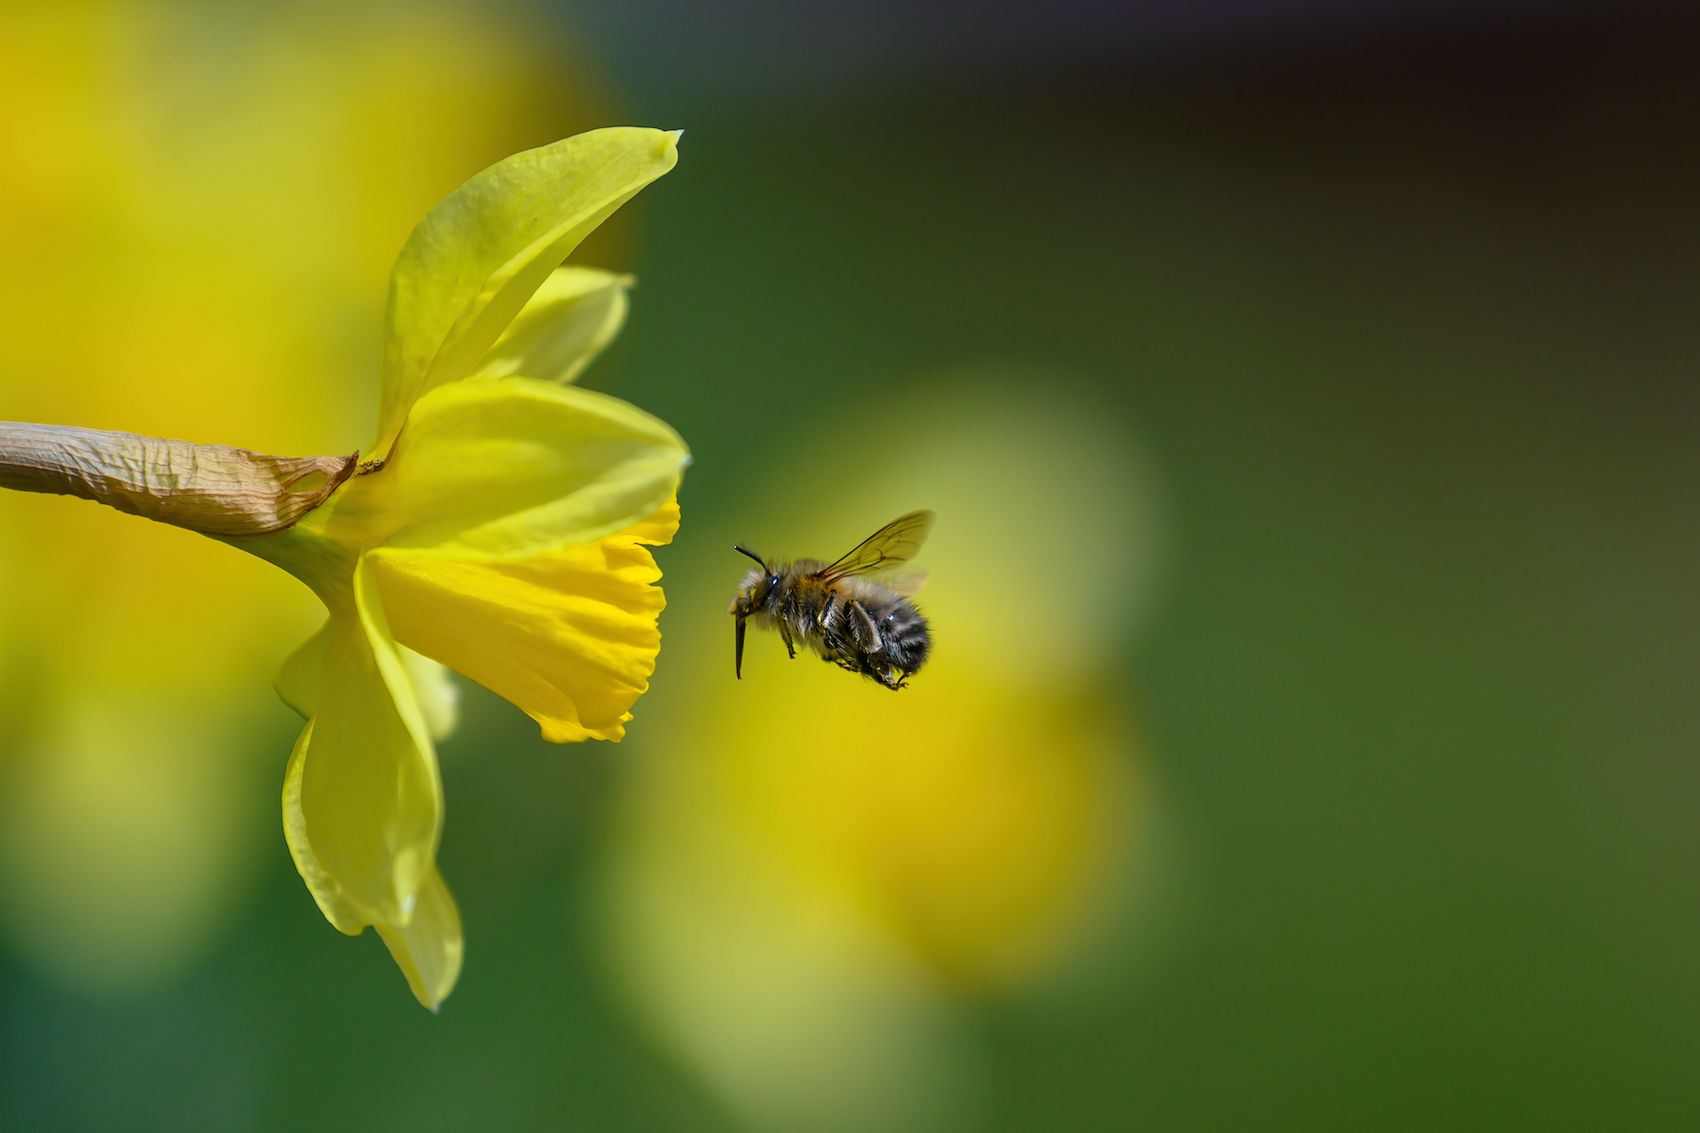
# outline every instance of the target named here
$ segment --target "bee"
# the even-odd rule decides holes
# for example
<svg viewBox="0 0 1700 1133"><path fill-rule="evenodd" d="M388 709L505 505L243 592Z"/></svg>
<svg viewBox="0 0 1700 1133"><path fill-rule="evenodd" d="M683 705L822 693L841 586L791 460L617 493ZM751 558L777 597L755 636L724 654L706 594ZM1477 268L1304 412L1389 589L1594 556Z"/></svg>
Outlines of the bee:
<svg viewBox="0 0 1700 1133"><path fill-rule="evenodd" d="M909 599L919 587L920 575L877 581L868 575L888 570L910 559L922 546L934 523L934 512L923 510L906 514L887 524L832 564L806 559L788 563L771 563L743 545L733 548L760 565L746 574L728 611L735 622L735 672L740 680L747 619L777 630L794 660L799 639L828 662L871 678L887 689L898 690L925 663L932 645L927 620Z"/></svg>

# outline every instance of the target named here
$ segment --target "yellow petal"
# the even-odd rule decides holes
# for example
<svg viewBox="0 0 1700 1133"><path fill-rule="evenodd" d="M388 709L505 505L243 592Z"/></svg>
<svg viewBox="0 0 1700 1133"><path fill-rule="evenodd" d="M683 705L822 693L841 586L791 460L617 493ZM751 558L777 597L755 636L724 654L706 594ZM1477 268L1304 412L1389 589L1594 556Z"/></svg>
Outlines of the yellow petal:
<svg viewBox="0 0 1700 1133"><path fill-rule="evenodd" d="M411 917L415 897L432 872L442 813L441 783L428 732L392 639L365 563L356 568L354 609L334 612L325 632L324 655L317 710L298 747L293 817L286 794L286 824L293 819L299 829L290 836L298 867L328 917L341 928L346 901L365 923L405 924Z"/></svg>
<svg viewBox="0 0 1700 1133"><path fill-rule="evenodd" d="M396 649L432 741L441 741L451 735L457 726L459 717L459 689L448 669L443 665L404 646L397 645Z"/></svg>
<svg viewBox="0 0 1700 1133"><path fill-rule="evenodd" d="M589 391L524 378L510 377L442 386L418 401L388 464L377 473L353 478L334 499L335 513L327 534L344 544L433 550L459 558L523 558L594 541L641 522L672 497L689 451L667 424L617 399Z"/></svg>
<svg viewBox="0 0 1700 1133"><path fill-rule="evenodd" d="M504 697L538 720L546 740L621 739L633 703L647 688L661 640L656 620L665 603L658 569L646 547L668 543L679 525L678 505L671 500L651 517L613 536L532 559L512 561L470 561L384 550L368 556L396 637Z"/></svg>
<svg viewBox="0 0 1700 1133"><path fill-rule="evenodd" d="M678 135L650 129L615 128L594 131L507 158L479 173L438 203L409 237L392 272L378 454L387 453L413 402L430 388L468 376L532 294L580 241L630 197L674 166Z"/></svg>
<svg viewBox="0 0 1700 1133"><path fill-rule="evenodd" d="M480 364L475 377L496 377L516 374L549 381L570 382L616 337L628 313L631 277L597 269L569 266L560 268L549 276Z"/></svg>
<svg viewBox="0 0 1700 1133"><path fill-rule="evenodd" d="M306 719L311 719L315 711L321 681L326 639L330 625L329 621L293 651L280 667L274 681L274 690L285 705Z"/></svg>
<svg viewBox="0 0 1700 1133"><path fill-rule="evenodd" d="M301 786L305 755L312 741L313 725L309 721L298 739L287 766L282 802L285 837L292 857L313 898L328 921L341 932L357 936L369 921L345 894L336 880L319 862L308 837L307 826L301 807Z"/></svg>
<svg viewBox="0 0 1700 1133"><path fill-rule="evenodd" d="M406 647L396 646L398 654L431 739L438 742L453 733L458 721L459 691L446 667ZM304 718L310 719L314 715L319 695L329 622L286 658L274 681L274 689L285 704Z"/></svg>
<svg viewBox="0 0 1700 1133"><path fill-rule="evenodd" d="M460 973L463 957L463 938L459 913L452 896L438 872L434 871L419 893L411 922L404 926L378 925L377 930L421 1005L435 1012L454 987Z"/></svg>

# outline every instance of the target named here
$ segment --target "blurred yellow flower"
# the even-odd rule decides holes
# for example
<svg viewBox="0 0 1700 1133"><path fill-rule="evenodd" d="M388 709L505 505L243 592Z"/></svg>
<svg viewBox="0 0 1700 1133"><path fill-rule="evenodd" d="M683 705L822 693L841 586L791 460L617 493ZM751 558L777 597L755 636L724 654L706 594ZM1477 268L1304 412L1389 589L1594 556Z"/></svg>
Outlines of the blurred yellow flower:
<svg viewBox="0 0 1700 1133"><path fill-rule="evenodd" d="M0 247L13 270L0 274L0 302L10 314L0 372L0 416L239 442L272 452L304 451L336 435L370 435L377 404L356 368L378 350L383 279L410 224L464 174L506 154L607 119L607 106L569 45L507 2L328 6L309 0L210 9L195 0L92 0L68 5L8 5L0 15L0 102L25 111L0 115ZM317 603L276 570L164 527L41 496L0 492L0 917L9 956L38 975L101 996L138 991L172 978L219 938L273 847L251 816L277 778L269 757L283 737L267 684L279 640L308 632ZM621 263L623 224L601 228L579 253Z"/></svg>
<svg viewBox="0 0 1700 1133"><path fill-rule="evenodd" d="M611 847L611 953L630 993L656 1031L750 1126L767 1129L941 1129L973 1104L973 1081L952 1003L1020 992L1065 972L1121 902L1146 815L1143 769L1119 658L1160 554L1153 493L1129 438L1053 382L1008 382L983 374L960 388L907 384L903 412L882 422L882 443L905 455L900 468L821 492L818 478L785 478L778 469L807 466L810 452L853 450L859 434L826 431L748 471L763 509L709 535L700 519L693 527L704 558L679 564L672 603L703 616L669 624L670 674L700 673L688 686L663 685ZM921 598L938 643L926 668L898 696L812 659L769 648L746 655L742 682L733 682L731 636L720 613L742 569L729 547L741 539L773 555L833 558L890 512L923 505L938 511L937 527L919 559L931 574ZM720 581L700 594L680 589L697 576Z"/></svg>

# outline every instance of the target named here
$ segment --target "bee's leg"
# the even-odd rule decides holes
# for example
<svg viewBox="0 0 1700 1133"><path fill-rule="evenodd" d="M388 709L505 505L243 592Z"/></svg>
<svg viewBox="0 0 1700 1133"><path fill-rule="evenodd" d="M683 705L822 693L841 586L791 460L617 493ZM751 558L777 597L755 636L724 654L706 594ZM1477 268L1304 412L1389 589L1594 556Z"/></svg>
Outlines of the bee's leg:
<svg viewBox="0 0 1700 1133"><path fill-rule="evenodd" d="M779 632L787 649L790 659L795 659L796 653L789 623L782 619L778 623Z"/></svg>
<svg viewBox="0 0 1700 1133"><path fill-rule="evenodd" d="M838 596L835 591L828 591L827 600L816 619L818 628L826 629Z"/></svg>
<svg viewBox="0 0 1700 1133"><path fill-rule="evenodd" d="M874 620L860 603L852 600L848 602L846 607L849 613L854 637L863 654L876 654L882 652L882 640L877 626Z"/></svg>
<svg viewBox="0 0 1700 1133"><path fill-rule="evenodd" d="M867 673L884 687L895 691L902 687L902 680L893 678L887 668L870 664L866 669Z"/></svg>

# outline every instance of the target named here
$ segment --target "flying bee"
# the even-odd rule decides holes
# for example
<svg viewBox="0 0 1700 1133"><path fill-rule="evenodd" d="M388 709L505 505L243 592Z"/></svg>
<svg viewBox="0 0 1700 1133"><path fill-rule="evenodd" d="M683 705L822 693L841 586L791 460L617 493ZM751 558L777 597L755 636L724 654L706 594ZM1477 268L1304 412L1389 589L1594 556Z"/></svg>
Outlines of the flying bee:
<svg viewBox="0 0 1700 1133"><path fill-rule="evenodd" d="M918 578L887 578L883 583L870 576L908 561L920 548L934 524L933 511L913 511L885 525L841 558L827 565L815 559L773 564L741 544L733 548L760 564L746 574L728 611L735 619L735 671L740 680L747 619L778 631L793 660L799 640L829 662L871 678L886 688L897 690L925 663L932 645L928 622L909 599L919 585Z"/></svg>

